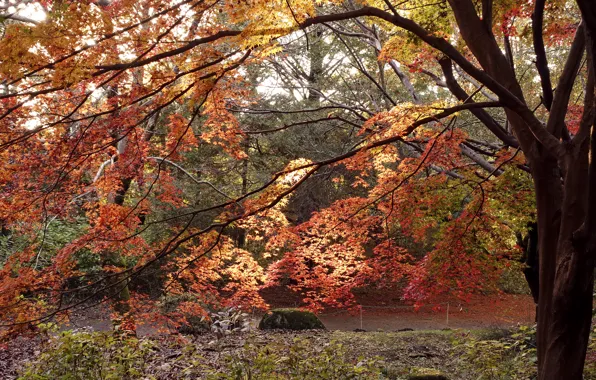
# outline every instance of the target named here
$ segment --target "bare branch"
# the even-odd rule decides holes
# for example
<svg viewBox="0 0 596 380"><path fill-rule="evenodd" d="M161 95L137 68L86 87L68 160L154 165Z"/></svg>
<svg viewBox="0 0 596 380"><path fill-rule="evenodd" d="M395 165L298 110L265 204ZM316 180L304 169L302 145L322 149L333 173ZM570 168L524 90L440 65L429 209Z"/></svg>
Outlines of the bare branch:
<svg viewBox="0 0 596 380"><path fill-rule="evenodd" d="M546 0L535 0L535 8L532 17L532 30L534 50L536 57L535 63L540 77L543 95L543 102L546 108L550 111L553 98L553 92L546 54L543 38L543 30L544 8Z"/></svg>
<svg viewBox="0 0 596 380"><path fill-rule="evenodd" d="M581 61L585 48L585 35L583 26L580 24L577 30L566 62L562 73L560 77L551 107L551 113L547 125L547 130L556 137L561 137L566 124L564 123L569 101L575 80L577 76Z"/></svg>
<svg viewBox="0 0 596 380"><path fill-rule="evenodd" d="M508 146L517 147L520 145L515 138L507 133L487 112L481 109L472 109L469 111L475 115L491 132ZM443 71L448 89L449 89L454 96L461 101L466 101L469 97L465 91L457 82L453 74L451 60L448 58L442 58L439 62Z"/></svg>
<svg viewBox="0 0 596 380"><path fill-rule="evenodd" d="M142 66L170 57L181 54L194 48L200 45L206 44L226 37L230 37L240 35L241 31L223 30L225 31L220 31L212 35L194 40L179 48L157 54L146 59L142 60L138 60L128 63L122 63L110 65L103 65L95 66L98 70L92 75L97 76L110 71L121 70Z"/></svg>
<svg viewBox="0 0 596 380"><path fill-rule="evenodd" d="M165 158L159 157L155 157L151 156L146 159L154 160L161 164L161 163L165 163L178 169L198 185L206 185L210 187L218 193L223 196L229 199L234 199L213 185L213 184L208 181L203 180L199 180L196 178L189 172L181 166L172 161Z"/></svg>
<svg viewBox="0 0 596 380"><path fill-rule="evenodd" d="M460 146L462 153L476 163L481 167L488 172L497 176L501 175L503 172L502 170L498 170L479 154L475 152L467 146L461 143Z"/></svg>
<svg viewBox="0 0 596 380"><path fill-rule="evenodd" d="M2 17L5 19L10 19L12 20L30 24L37 25L39 24L39 22L30 18L14 13L10 14L8 14L0 15L0 17Z"/></svg>

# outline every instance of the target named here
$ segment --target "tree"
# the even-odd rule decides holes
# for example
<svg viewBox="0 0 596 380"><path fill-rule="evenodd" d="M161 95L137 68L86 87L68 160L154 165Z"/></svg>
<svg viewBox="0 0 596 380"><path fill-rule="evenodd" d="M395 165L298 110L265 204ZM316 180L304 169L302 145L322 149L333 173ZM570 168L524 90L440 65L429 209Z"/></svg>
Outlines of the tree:
<svg viewBox="0 0 596 380"><path fill-rule="evenodd" d="M225 264L230 278L255 264L249 254L237 253L223 232L234 224L261 230L284 253L278 268L294 263L302 278L314 274L296 257L321 243L320 239L301 241L304 232L284 229L283 207L288 196L322 169L341 165L357 174L355 183L369 188L362 197L342 200L315 215L311 221L316 229L350 221L354 225L327 238L324 251L334 256L347 251L350 259L313 272L326 287L325 297L343 296L366 275L392 262L396 277L410 266L407 255L383 237L395 225L421 237L439 228L442 244L426 256L413 272L408 293L417 297L436 284L427 275L438 268L463 288L476 286L461 279L480 279L489 257L509 244L490 232L516 212L493 206L507 190L506 178L523 185L524 170L530 173L534 184L539 256L538 329L539 378L581 378L591 321L596 217L594 153L594 34L596 30L596 7L586 0L526 3L456 0L436 3L419 0L396 4L388 0L352 2L276 1L143 1L144 15L137 1L43 1L48 20L37 24L13 16L5 18L5 34L0 43L4 89L0 118L2 166L0 175L3 197L0 217L7 228L31 237L32 245L8 257L1 274L3 320L23 322L64 311L64 277L76 274L75 252L89 245L97 255L109 250L131 261L125 270L111 267L104 278L86 285L114 294L127 284L128 278L159 262L176 278L195 271L195 280L214 271L221 261L213 249L223 249L226 262L242 256L246 261ZM250 67L272 62L284 38L293 38L314 26L309 71L290 69L306 80L307 100L278 114L318 114L324 123L338 122L360 130L352 147L328 158L298 159L276 170L270 179L249 187L245 170L243 193L223 202L216 197L227 194L207 180L197 179L180 164L201 144L217 147L217 157L245 162L251 151L241 120L234 111L251 109L255 100L244 75ZM366 102L356 96L338 103L324 88L323 26L333 32L338 41L355 37L358 42L342 44L339 66L349 59L368 84ZM34 264L43 252L43 234L52 218L69 218L85 209L91 225L84 235L57 253L43 269ZM166 165L191 176L196 184L210 188L209 205L160 219L145 219L158 203L180 209L187 201L165 170ZM169 222L171 229L149 247L141 233L159 222ZM239 277L228 290L254 302L255 283ZM526 79L519 69L535 70L527 62L528 48L534 51L538 83ZM484 126L482 132L461 122L467 110ZM400 94L388 85L388 66L406 90ZM151 120L158 118L165 141L143 135L154 133ZM470 247L488 248L494 241L503 245L481 257ZM383 241L368 261L366 246L370 241ZM449 188L456 182L477 191L461 194ZM433 191L441 195L433 199L418 195ZM513 228L513 235L530 221L524 220ZM206 282L198 287L203 294L212 288ZM399 215L393 209L401 199ZM427 202L424 206L403 199Z"/></svg>

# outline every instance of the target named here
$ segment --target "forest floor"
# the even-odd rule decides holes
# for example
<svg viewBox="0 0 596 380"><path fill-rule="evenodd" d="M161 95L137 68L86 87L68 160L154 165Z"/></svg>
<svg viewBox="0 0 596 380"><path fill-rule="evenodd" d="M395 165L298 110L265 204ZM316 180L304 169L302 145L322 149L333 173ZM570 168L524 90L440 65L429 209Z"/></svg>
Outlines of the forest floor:
<svg viewBox="0 0 596 380"><path fill-rule="evenodd" d="M204 368L226 372L230 371L229 362L230 357L238 357L251 362L257 357L259 352L283 352L291 347L300 347L299 356L308 358L324 354L325 347L342 350L337 355L329 354L329 359L354 363L364 360L370 360L383 368L387 379L405 379L414 371L437 371L447 376L448 379L477 379L463 369L456 350L458 340L463 340L472 335L476 336L490 334L495 337L510 334L507 330L491 329L468 330L460 329L445 329L396 332L358 332L310 330L299 332L277 331L261 331L257 330L246 333L237 333L218 339L213 334L208 334L180 337L166 336L141 338L152 343L154 348L145 362L144 377L162 380L204 378ZM44 339L38 337L30 339L19 338L0 349L0 379L5 380L17 379L18 373L47 348Z"/></svg>
<svg viewBox="0 0 596 380"><path fill-rule="evenodd" d="M529 295L510 295L478 296L463 304L453 300L441 300L417 309L386 293L368 293L359 300L364 307L353 312L326 310L318 315L329 331L323 332L263 332L256 329L247 334L234 334L219 341L213 346L214 337L210 334L192 336L183 338L192 342L206 359L214 360L241 348L248 342L256 342L260 345L281 341L290 344L294 339L302 337L312 341L317 345L335 341L342 343L347 349L348 356L356 358L363 355L367 357L380 356L398 373L406 373L415 367L436 368L453 378L464 379L457 369L458 363L450 353L452 342L460 336L476 332L513 330L519 325L530 325L534 323L534 303ZM0 379L14 379L15 371L25 363L39 355L43 339L39 337L33 339L19 338L0 348ZM102 331L111 330L111 324L105 311L96 309L86 311L73 320L73 327ZM139 326L138 335L157 341L160 348L159 355L176 358L176 349L170 349L172 336L160 335L150 326ZM266 294L266 300L274 307L294 307L300 305L292 295L274 289L273 294ZM153 368L156 378L170 379L169 371L182 364L178 361L169 359L171 363ZM253 313L253 327L257 324L260 317L259 313ZM158 362L164 363L164 358L157 358ZM354 332L358 328L367 332Z"/></svg>

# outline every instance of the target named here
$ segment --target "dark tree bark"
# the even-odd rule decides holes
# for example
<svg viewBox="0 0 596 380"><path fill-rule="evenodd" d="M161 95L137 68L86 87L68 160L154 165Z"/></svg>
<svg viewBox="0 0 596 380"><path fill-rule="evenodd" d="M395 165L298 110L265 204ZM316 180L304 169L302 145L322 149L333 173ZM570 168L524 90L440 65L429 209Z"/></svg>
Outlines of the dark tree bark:
<svg viewBox="0 0 596 380"><path fill-rule="evenodd" d="M522 247L523 253L521 261L525 266L523 270L524 276L536 305L538 304L539 296L539 262L538 239L538 233L537 224L533 222L528 225L527 235L523 236L519 233L518 238L518 244Z"/></svg>

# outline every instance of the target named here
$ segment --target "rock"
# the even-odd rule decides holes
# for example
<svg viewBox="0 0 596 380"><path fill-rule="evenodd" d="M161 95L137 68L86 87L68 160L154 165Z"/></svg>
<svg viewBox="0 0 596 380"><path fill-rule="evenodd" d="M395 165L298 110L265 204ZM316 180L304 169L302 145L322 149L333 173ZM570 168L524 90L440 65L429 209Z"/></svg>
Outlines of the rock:
<svg viewBox="0 0 596 380"><path fill-rule="evenodd" d="M395 331L400 332L414 331L414 329L410 328L402 328Z"/></svg>
<svg viewBox="0 0 596 380"><path fill-rule="evenodd" d="M366 330L364 329L357 328L352 331L356 332L366 332Z"/></svg>
<svg viewBox="0 0 596 380"><path fill-rule="evenodd" d="M259 329L265 330L276 329L297 330L320 329L326 329L322 322L312 312L295 309L275 309L264 315L259 324Z"/></svg>

